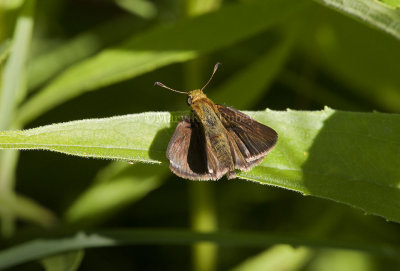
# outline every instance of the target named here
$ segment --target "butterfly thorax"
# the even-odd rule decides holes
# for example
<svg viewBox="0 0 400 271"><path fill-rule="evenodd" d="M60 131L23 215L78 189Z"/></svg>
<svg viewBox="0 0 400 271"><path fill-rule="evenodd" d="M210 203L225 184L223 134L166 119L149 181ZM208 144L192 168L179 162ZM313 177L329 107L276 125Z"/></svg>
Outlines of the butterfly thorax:
<svg viewBox="0 0 400 271"><path fill-rule="evenodd" d="M196 89L188 93L188 104L191 108L195 118L200 122L203 123L207 121L209 122L209 125L214 126L215 122L219 120L219 113L216 105L206 96L202 90Z"/></svg>

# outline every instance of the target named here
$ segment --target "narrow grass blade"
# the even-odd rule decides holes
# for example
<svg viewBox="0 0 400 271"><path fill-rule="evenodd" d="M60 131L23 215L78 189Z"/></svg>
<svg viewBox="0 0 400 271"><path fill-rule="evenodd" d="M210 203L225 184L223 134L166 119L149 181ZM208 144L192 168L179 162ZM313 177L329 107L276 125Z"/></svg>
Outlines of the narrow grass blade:
<svg viewBox="0 0 400 271"><path fill-rule="evenodd" d="M13 197L0 197L0 205L2 208L10 210L14 214L16 218L34 223L40 225L44 227L50 227L55 225L57 221L56 215L48 209L40 205L36 202L24 196L20 195L13 195Z"/></svg>
<svg viewBox="0 0 400 271"><path fill-rule="evenodd" d="M70 206L65 215L65 219L68 223L88 226L92 226L101 222L119 211L125 207L135 203L160 186L168 173L166 168L153 165L136 164L132 165L119 162L118 164L114 163L102 171L113 171L112 175L106 174L105 178L97 179L93 185L87 190Z"/></svg>
<svg viewBox="0 0 400 271"><path fill-rule="evenodd" d="M283 235L273 235L256 232L234 232L198 233L185 230L161 229L128 229L124 230L111 230L85 233L81 232L71 236L67 236L50 239L39 239L27 242L7 249L0 252L0 269L7 268L30 261L73 250L88 248L109 247L127 245L187 245L199 242L207 241L226 246L237 246L266 247L273 244L288 244L294 246L308 246L314 248L331 248L351 250L356 250L382 256L395 258L400 256L400 247L394 246L387 244L361 243L353 241L349 242L348 241L301 238L287 234Z"/></svg>
<svg viewBox="0 0 400 271"><path fill-rule="evenodd" d="M10 49L10 55L4 67L0 84L0 130L5 130L16 126L13 122L18 101L25 93L24 81L26 77L26 63L28 56L34 21L34 12L36 1L32 0L24 3L17 20L12 40L12 45ZM0 196L7 200L11 200L14 196L13 194L14 184L14 172L18 158L18 153L14 151L7 151L0 153ZM2 208L1 213L1 222L2 234L5 236L11 236L14 230L14 215L11 210Z"/></svg>
<svg viewBox="0 0 400 271"><path fill-rule="evenodd" d="M79 35L63 43L59 46L42 54L31 60L28 69L28 90L32 91L41 86L47 81L58 74L64 69L84 59L92 56L105 47L122 40L127 36L132 35L135 29L144 25L136 21L129 17L118 17Z"/></svg>

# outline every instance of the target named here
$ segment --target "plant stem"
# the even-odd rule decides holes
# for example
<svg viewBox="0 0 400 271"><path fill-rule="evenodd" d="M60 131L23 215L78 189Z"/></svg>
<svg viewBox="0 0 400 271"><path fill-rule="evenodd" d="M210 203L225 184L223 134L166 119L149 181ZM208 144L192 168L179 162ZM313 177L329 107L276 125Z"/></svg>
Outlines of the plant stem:
<svg viewBox="0 0 400 271"><path fill-rule="evenodd" d="M206 182L190 182L188 187L189 191L189 196L191 220L192 229L201 232L212 232L217 230L217 216L215 208L214 195L214 188L212 183ZM211 271L216 270L217 250L217 246L208 242L202 242L197 244L193 245L192 256L193 254L193 270L198 271ZM186 82L185 86L193 86L194 83L199 86L203 84L200 78L202 73L203 67L201 59L187 63L185 76Z"/></svg>
<svg viewBox="0 0 400 271"><path fill-rule="evenodd" d="M200 232L213 232L217 230L217 216L215 208L214 189L212 185L208 182L191 182L189 185L190 207L191 213L191 218L192 230ZM193 270L200 271L209 271L216 270L217 252L218 254L217 246L209 242L203 242L193 245L192 251L193 255Z"/></svg>

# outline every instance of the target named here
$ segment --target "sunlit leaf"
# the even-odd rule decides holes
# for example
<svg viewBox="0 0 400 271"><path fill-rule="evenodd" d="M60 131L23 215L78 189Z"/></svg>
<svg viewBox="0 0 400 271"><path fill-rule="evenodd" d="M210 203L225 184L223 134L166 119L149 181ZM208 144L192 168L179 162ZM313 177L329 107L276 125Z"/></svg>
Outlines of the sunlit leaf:
<svg viewBox="0 0 400 271"><path fill-rule="evenodd" d="M260 183L278 186L309 195L325 198L344 203L362 209L367 213L382 216L389 220L400 222L400 208L398 183L400 179L400 161L397 157L400 150L400 142L397 137L400 132L400 115L377 113L354 113L327 109L318 112L295 111L282 112L274 111L247 112L255 119L272 127L278 132L279 138L277 146L260 165L247 172L238 173L239 177ZM161 163L166 166L168 162L165 157L165 151L176 124L181 118L182 113L154 113L150 112L102 119L91 119L51 125L23 131L5 131L0 133L0 148L11 149L37 149L50 150L79 156L138 161L150 163Z"/></svg>
<svg viewBox="0 0 400 271"><path fill-rule="evenodd" d="M313 254L312 250L304 247L300 247L294 248L288 245L277 245L257 255L246 260L242 263L231 270L232 271L252 271L275 270L280 270L291 271L302 270L302 268L312 255Z"/></svg>
<svg viewBox="0 0 400 271"><path fill-rule="evenodd" d="M382 2L389 5L393 7L399 7L400 5L400 1L398 0L381 0Z"/></svg>
<svg viewBox="0 0 400 271"><path fill-rule="evenodd" d="M155 4L150 1L142 0L115 0L115 3L127 11L144 18L149 19L154 17L157 13L157 9L155 5Z"/></svg>
<svg viewBox="0 0 400 271"><path fill-rule="evenodd" d="M84 255L84 251L82 250L76 250L78 251L73 251L53 256L43 259L41 262L46 271L74 271L78 270L79 267Z"/></svg>
<svg viewBox="0 0 400 271"><path fill-rule="evenodd" d="M25 64L28 58L31 39L33 31L35 5L37 1L33 0L24 3L18 15L12 39L12 44L10 48L10 54L4 67L4 69L0 69L1 74L0 85L0 130L10 129L16 126L13 120L19 100L25 95L24 80L26 76ZM0 153L0 187L2 187L1 196L8 200L14 198L14 194L13 190L15 178L15 172L18 156L18 152L9 151ZM1 225L2 235L9 236L14 232L14 215L10 209L1 209Z"/></svg>

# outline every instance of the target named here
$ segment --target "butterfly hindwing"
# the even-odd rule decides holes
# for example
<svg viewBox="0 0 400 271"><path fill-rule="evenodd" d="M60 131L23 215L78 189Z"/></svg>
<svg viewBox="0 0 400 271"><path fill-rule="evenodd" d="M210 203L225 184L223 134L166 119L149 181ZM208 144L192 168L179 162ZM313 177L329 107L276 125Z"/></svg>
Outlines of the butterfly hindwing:
<svg viewBox="0 0 400 271"><path fill-rule="evenodd" d="M191 121L187 118L183 118L185 119L179 122L171 139L168 145L166 153L167 158L170 162L170 169L177 175L183 178L194 180L216 180L222 177L225 173L218 170L219 163L204 137L204 133L198 123Z"/></svg>

